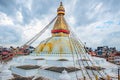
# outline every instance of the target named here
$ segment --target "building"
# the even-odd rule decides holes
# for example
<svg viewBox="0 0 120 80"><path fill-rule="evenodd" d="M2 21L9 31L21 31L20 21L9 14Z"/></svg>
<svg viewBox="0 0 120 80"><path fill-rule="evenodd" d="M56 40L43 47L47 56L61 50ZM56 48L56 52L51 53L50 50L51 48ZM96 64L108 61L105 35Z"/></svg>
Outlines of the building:
<svg viewBox="0 0 120 80"><path fill-rule="evenodd" d="M110 47L110 48L107 46L101 46L97 47L96 51L95 49L96 56L106 58L109 54L113 54L112 53L117 51L115 47Z"/></svg>
<svg viewBox="0 0 120 80"><path fill-rule="evenodd" d="M107 59L108 61L118 65L120 65L120 52L115 52L111 54L110 54Z"/></svg>

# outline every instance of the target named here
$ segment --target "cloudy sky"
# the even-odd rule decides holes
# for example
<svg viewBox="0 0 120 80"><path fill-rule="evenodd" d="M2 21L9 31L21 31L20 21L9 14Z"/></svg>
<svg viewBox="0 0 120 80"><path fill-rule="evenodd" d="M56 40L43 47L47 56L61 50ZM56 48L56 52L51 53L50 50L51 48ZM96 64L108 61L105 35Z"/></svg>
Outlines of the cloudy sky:
<svg viewBox="0 0 120 80"><path fill-rule="evenodd" d="M66 11L65 19L66 18L68 24L70 25L77 35L82 41L82 42L86 42L86 45L94 48L98 46L105 46L107 45L113 47L118 47L116 48L120 50L120 0L0 0L0 46L17 45L21 45L23 44L31 38L37 33L51 21L56 15L56 10L59 5L59 2L62 1ZM39 43L40 42L39 40L49 36L50 28L49 31L44 34L37 42Z"/></svg>

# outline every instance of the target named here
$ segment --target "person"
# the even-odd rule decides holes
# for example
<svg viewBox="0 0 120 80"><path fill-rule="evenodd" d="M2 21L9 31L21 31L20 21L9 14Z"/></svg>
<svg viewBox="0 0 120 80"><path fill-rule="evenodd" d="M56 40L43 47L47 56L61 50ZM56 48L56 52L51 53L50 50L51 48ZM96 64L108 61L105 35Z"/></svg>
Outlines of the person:
<svg viewBox="0 0 120 80"><path fill-rule="evenodd" d="M0 63L2 63L2 55L0 55Z"/></svg>

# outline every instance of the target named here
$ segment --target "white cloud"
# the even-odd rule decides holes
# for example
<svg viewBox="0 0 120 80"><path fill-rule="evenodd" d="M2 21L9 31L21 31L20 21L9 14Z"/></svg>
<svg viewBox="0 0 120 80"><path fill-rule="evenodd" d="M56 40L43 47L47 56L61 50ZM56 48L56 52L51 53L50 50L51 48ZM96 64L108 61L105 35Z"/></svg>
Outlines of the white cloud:
<svg viewBox="0 0 120 80"><path fill-rule="evenodd" d="M98 12L101 8L103 4L102 2L100 3L95 7L95 11Z"/></svg>
<svg viewBox="0 0 120 80"><path fill-rule="evenodd" d="M120 40L120 38L119 37L115 37L115 34L114 37L116 38L114 38L110 35L113 33L120 32L120 28L119 25L115 24L104 24L104 21L97 21L99 22L95 22L90 24L86 26L81 27L77 27L76 30L77 32L76 33L82 41L87 43L87 46L94 47L94 48L98 46L102 46L105 45L106 47L106 45L115 46L118 48L119 47L115 45L117 44L120 44L120 42L117 41ZM110 42L112 42L111 45L110 45L109 40L110 39L112 40ZM104 44L105 42L106 44ZM108 42L109 44L107 44Z"/></svg>
<svg viewBox="0 0 120 80"><path fill-rule="evenodd" d="M88 17L88 19L90 19L94 18L97 14L101 13L103 9L100 9L104 7L102 7L103 3L101 2L102 3L95 4L94 3L92 7L91 5L90 11L87 13L86 13Z"/></svg>
<svg viewBox="0 0 120 80"><path fill-rule="evenodd" d="M69 25L74 25L76 21L74 17L72 16L70 16L66 18L67 22L69 22Z"/></svg>
<svg viewBox="0 0 120 80"><path fill-rule="evenodd" d="M17 21L22 23L23 19L22 13L19 11L17 11L16 16Z"/></svg>
<svg viewBox="0 0 120 80"><path fill-rule="evenodd" d="M0 25L13 25L14 24L11 18L9 17L4 13L0 12Z"/></svg>
<svg viewBox="0 0 120 80"><path fill-rule="evenodd" d="M16 1L16 3L21 5L24 6L31 11L32 0L21 0L19 1L20 0Z"/></svg>
<svg viewBox="0 0 120 80"><path fill-rule="evenodd" d="M45 18L40 20L36 19L32 20L30 24L26 25L23 29L23 30L21 34L22 34L22 37L23 41L27 42L28 41L38 33L50 22L48 18ZM37 46L39 42L40 44L40 41L44 40L46 38L50 37L50 29L46 29L48 30L44 33L43 33L42 37L41 35L40 37L36 42L34 45L36 45L37 43ZM23 44L24 44L24 43L23 42Z"/></svg>

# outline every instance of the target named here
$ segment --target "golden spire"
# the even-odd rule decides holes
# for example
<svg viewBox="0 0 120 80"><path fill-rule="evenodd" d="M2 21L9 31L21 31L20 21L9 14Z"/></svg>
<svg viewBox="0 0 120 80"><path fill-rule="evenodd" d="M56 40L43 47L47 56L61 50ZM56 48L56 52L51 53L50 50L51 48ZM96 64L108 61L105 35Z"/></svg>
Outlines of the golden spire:
<svg viewBox="0 0 120 80"><path fill-rule="evenodd" d="M65 12L65 10L62 4L62 3L61 1L60 5L57 10L57 16L58 14L57 19L51 32L52 32L52 36L69 36L70 30L69 32L68 26L64 18Z"/></svg>
<svg viewBox="0 0 120 80"><path fill-rule="evenodd" d="M58 16L59 14L63 14L64 15L65 14L65 10L62 4L62 2L60 2L60 5L58 9L57 8L57 12Z"/></svg>

